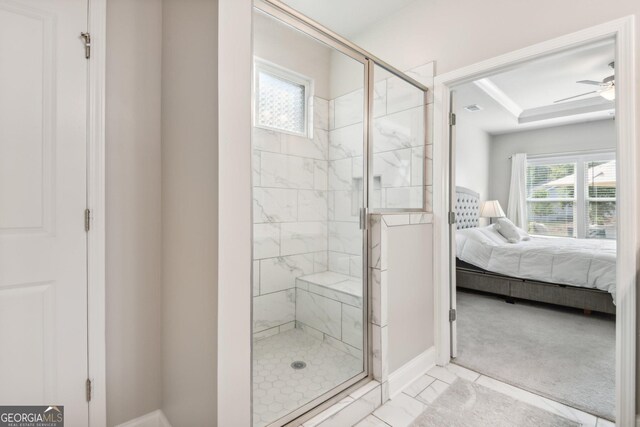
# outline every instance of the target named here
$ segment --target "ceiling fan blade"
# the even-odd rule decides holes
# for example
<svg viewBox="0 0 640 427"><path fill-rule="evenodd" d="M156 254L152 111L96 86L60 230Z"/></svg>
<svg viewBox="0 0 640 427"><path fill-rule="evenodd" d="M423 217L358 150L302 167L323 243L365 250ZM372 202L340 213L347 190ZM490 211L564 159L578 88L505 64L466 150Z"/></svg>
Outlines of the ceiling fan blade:
<svg viewBox="0 0 640 427"><path fill-rule="evenodd" d="M578 81L575 83L585 84L594 85L598 85L598 86L602 84L602 82L590 80L580 80L582 81Z"/></svg>
<svg viewBox="0 0 640 427"><path fill-rule="evenodd" d="M558 100L554 101L554 103L557 103L572 99L595 93L597 93L600 91L592 91L590 92L589 92L573 96Z"/></svg>

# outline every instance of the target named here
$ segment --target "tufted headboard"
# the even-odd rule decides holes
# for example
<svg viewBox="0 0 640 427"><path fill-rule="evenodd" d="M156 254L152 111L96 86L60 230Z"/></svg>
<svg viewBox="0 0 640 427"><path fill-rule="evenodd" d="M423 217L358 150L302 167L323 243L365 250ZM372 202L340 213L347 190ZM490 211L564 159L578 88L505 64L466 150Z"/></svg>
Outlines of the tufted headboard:
<svg viewBox="0 0 640 427"><path fill-rule="evenodd" d="M478 227L479 225L480 197L478 193L465 187L456 187L456 201L455 205L456 221L456 229L464 229Z"/></svg>

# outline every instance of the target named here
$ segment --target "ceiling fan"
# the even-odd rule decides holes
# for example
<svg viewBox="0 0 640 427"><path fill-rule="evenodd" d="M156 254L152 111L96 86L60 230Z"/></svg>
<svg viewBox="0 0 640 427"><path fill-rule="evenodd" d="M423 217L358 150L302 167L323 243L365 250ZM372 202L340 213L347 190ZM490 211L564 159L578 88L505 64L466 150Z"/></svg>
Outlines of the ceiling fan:
<svg viewBox="0 0 640 427"><path fill-rule="evenodd" d="M613 74L600 81L602 82L591 80L585 80L577 81L577 83L584 84L599 86L599 89L581 94L558 100L554 101L554 103L557 103L580 97L596 93L602 97L608 100L615 100L615 75ZM607 65L613 70L616 62L612 62Z"/></svg>

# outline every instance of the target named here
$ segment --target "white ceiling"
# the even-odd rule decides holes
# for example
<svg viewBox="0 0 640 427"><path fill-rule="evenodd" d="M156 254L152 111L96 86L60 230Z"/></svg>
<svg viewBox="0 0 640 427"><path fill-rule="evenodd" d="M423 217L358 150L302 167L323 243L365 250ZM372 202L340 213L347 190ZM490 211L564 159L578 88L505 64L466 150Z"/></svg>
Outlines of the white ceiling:
<svg viewBox="0 0 640 427"><path fill-rule="evenodd" d="M337 33L344 36L352 36L361 32L372 25L404 7L415 0L283 0L283 2L324 26Z"/></svg>
<svg viewBox="0 0 640 427"><path fill-rule="evenodd" d="M598 89L599 87L576 83L579 80L601 80L614 73L607 65L613 61L615 52L613 39L548 56L498 74L490 76L482 81L468 83L455 88L457 112L461 123L466 120L482 130L492 134L506 133L520 130L611 118L614 110L614 103L594 94L558 103L553 101ZM462 108L472 104L478 104L483 111L469 112Z"/></svg>

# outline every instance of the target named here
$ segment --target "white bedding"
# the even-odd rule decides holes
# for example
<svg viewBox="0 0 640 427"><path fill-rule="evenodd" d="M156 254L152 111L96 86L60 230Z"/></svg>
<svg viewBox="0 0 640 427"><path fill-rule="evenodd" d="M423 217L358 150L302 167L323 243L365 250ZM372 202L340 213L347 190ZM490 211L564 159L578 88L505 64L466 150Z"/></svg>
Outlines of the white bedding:
<svg viewBox="0 0 640 427"><path fill-rule="evenodd" d="M458 230L456 234L457 258L488 271L510 276L560 284L599 289L610 292L615 302L616 244L612 240L539 237L531 236L530 240L513 244L506 241L492 226Z"/></svg>

